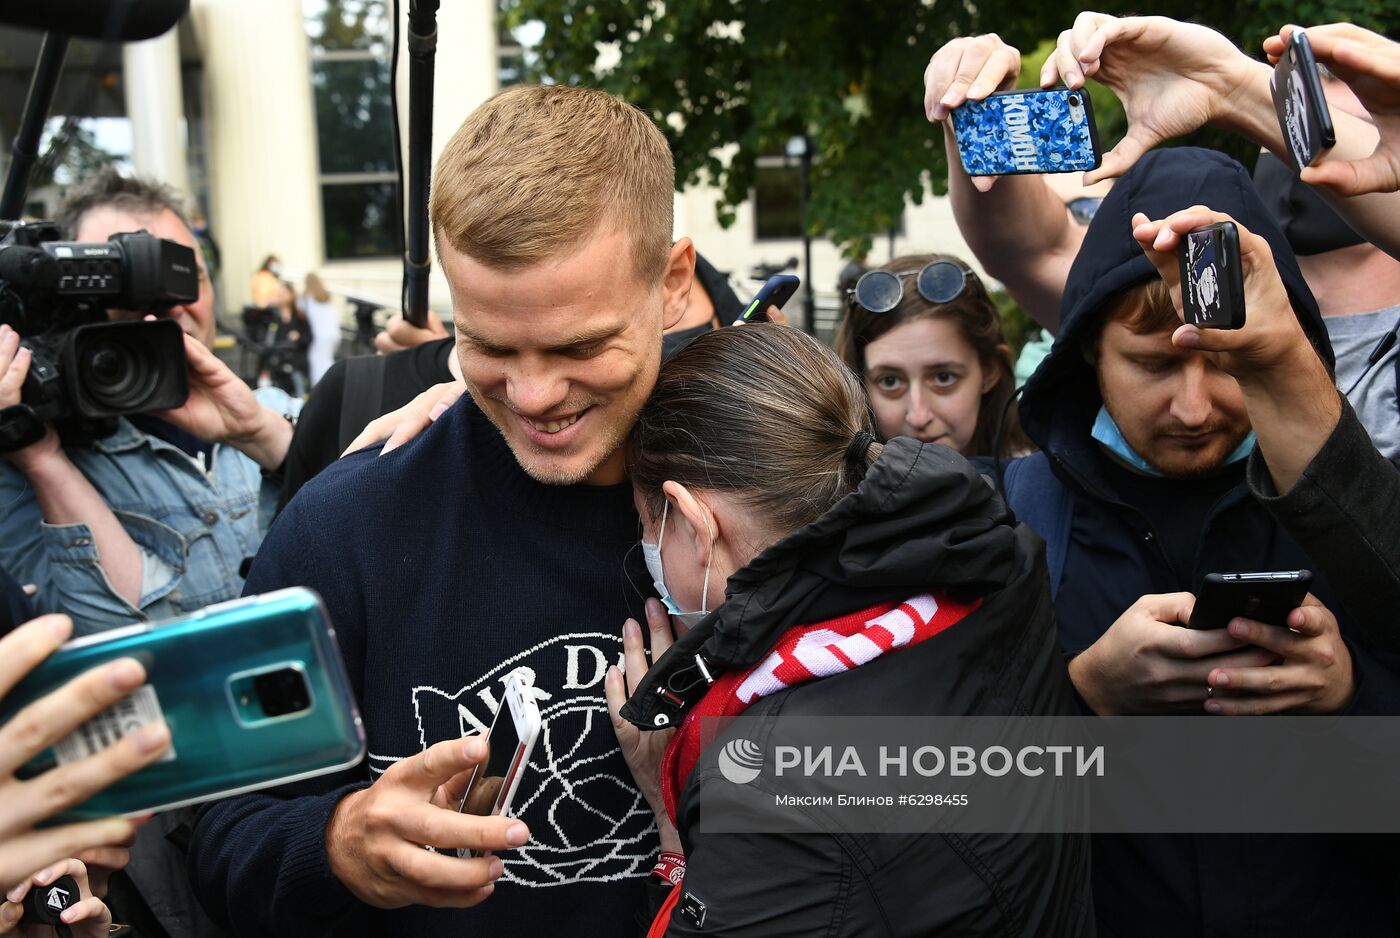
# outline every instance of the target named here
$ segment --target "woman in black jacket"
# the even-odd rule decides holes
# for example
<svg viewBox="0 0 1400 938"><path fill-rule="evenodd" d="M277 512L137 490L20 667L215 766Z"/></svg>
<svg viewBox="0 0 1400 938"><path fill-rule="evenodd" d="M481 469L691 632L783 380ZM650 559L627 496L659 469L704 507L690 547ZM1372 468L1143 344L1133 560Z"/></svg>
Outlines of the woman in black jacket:
<svg viewBox="0 0 1400 938"><path fill-rule="evenodd" d="M702 715L862 716L1067 715L1076 713L1055 636L1039 542L1010 512L977 472L953 450L902 438L879 444L860 382L829 350L794 329L760 325L703 334L665 364L631 438L631 469L649 567L670 613L695 624L673 643L659 606L651 610L653 666L648 670L639 625L625 625L626 673L614 667L607 678L609 705L624 753L657 817L663 850L644 927L650 935L1092 935L1087 838L1081 835L967 834L847 834L833 824L811 834L716 834L697 829L697 802L706 785L726 785L698 729Z"/></svg>

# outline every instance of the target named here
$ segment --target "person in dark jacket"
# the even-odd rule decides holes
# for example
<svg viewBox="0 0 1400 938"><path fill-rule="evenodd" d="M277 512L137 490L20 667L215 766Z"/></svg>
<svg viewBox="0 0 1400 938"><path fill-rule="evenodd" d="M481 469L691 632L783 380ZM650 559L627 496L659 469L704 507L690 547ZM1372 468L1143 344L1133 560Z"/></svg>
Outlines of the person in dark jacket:
<svg viewBox="0 0 1400 938"><path fill-rule="evenodd" d="M1156 269L1133 238L1134 213L1157 219L1196 203L1227 213L1268 242L1294 315L1329 371L1332 357L1320 316L1284 238L1258 198L1243 167L1221 154L1189 147L1150 152L1113 188L1091 224L1066 286L1061 329L1051 353L1028 382L1020 409L1024 428L1043 451L1002 467L1009 504L1045 540L1059 633L1077 691L1088 709L1100 713L1393 713L1396 709L1395 659L1375 650L1347 616L1321 615L1317 633L1295 642L1280 628L1259 631L1256 646L1222 631L1185 630L1193 595L1207 573L1316 568L1311 559L1249 492L1244 469L1253 441L1241 389L1214 359L1170 342L1180 320ZM1289 935L1394 933L1393 866L1368 839L1321 834L1285 837L1100 835L1094 838L1094 889L1099 928L1105 934L1178 936L1184 934ZM1286 648L1272 692L1216 688L1208 679L1222 670L1254 678ZM1312 592L1329 611L1341 610L1327 577L1317 577Z"/></svg>
<svg viewBox="0 0 1400 938"><path fill-rule="evenodd" d="M1400 650L1400 532L1400 469L1378 451L1350 401L1335 386L1294 318L1267 244L1236 223L1241 237L1242 270L1249 316L1241 330L1204 330L1185 324L1172 336L1174 345L1208 351L1241 384L1259 445L1246 470L1251 492L1300 543L1333 585L1350 616L1377 645L1389 651ZM1174 302L1180 311L1179 268L1174 252L1184 232L1231 218L1195 205L1159 222L1135 217L1134 235L1171 289Z"/></svg>
<svg viewBox="0 0 1400 938"><path fill-rule="evenodd" d="M970 935L1077 936L1093 933L1087 840L1084 835L964 834L851 834L829 822L820 834L715 834L697 828L699 805L706 785L729 785L707 761L698 721L708 715L1067 715L1076 712L1054 633L1039 544L970 465L951 449L902 437L880 445L860 382L831 351L797 330L763 324L701 335L665 364L633 434L629 462L650 573L672 614L713 610L673 645L653 612L652 654L667 650L648 672L636 622L624 627L624 646L633 693L623 712L624 674L614 667L606 680L609 705L624 753L658 818L667 872L684 871L659 884L663 896L673 882L706 907L703 917L665 912L649 926L652 935ZM655 690L696 683L679 677L698 660L713 681L684 701L668 701ZM819 630L829 656L804 656L799 643ZM680 722L657 775L656 759L670 732L653 730Z"/></svg>

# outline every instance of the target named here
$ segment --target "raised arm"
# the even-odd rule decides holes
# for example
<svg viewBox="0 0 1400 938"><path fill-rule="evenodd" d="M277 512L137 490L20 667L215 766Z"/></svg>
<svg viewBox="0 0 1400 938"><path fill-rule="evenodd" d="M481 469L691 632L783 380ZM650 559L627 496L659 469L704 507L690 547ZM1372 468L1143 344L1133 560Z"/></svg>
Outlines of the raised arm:
<svg viewBox="0 0 1400 938"><path fill-rule="evenodd" d="M1270 83L1273 69L1241 52L1227 37L1207 27L1155 16L1117 18L1102 13L1084 12L1060 35L1054 55L1046 63L1041 82L1061 80L1071 88L1081 87L1088 76L1110 88L1123 104L1128 122L1126 137L1105 156L1099 169L1086 174L1085 183L1123 175L1147 149L1210 124L1238 133L1292 165L1273 105ZM1336 145L1322 156L1317 166L1304 171L1304 181L1341 180L1378 152L1378 126L1334 108ZM1379 191L1344 199L1321 189L1350 223L1392 254L1400 244L1400 194ZM1328 27L1318 28L1322 48L1329 53L1336 47ZM1281 37L1275 37L1266 48L1282 49Z"/></svg>
<svg viewBox="0 0 1400 938"><path fill-rule="evenodd" d="M45 547L46 540L62 539L74 544L76 549L91 548L106 580L106 589L134 609L140 609L143 574L142 552L90 481L82 474L64 452L51 426L40 441L4 456L23 479L0 479L0 493L8 493L0 510L0 526L6 542L0 554L18 577L41 584L47 603L54 604L51 563L74 559ZM19 337L8 325L0 325L0 408L17 404L30 363L30 350L19 347ZM64 533L51 528L70 528Z"/></svg>
<svg viewBox="0 0 1400 938"><path fill-rule="evenodd" d="M949 171L949 195L959 229L980 264L991 276L1003 283L1015 300L1041 325L1051 332L1057 331L1061 298L1070 267L1082 243L1084 228L1074 223L1063 201L1040 175L971 178L962 166L949 114L968 100L981 100L993 92L1013 88L1021 67L1021 54L994 34L954 39L935 52L925 72L925 114L929 121L942 123Z"/></svg>

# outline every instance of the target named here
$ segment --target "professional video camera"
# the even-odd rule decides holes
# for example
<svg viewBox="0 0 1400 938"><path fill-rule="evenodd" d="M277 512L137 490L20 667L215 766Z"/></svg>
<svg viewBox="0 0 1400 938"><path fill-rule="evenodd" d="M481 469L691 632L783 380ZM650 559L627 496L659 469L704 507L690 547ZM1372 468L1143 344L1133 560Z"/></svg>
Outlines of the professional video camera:
<svg viewBox="0 0 1400 938"><path fill-rule="evenodd" d="M67 444L76 444L111 433L117 416L178 407L188 397L188 374L182 330L173 320L108 321L106 309L159 314L177 304L195 301L198 295L198 269L192 248L142 232L113 235L107 242L64 242L53 223L0 222L0 321L14 328L33 355L19 404L0 410L0 453L16 450L42 439L46 423L54 423Z"/></svg>

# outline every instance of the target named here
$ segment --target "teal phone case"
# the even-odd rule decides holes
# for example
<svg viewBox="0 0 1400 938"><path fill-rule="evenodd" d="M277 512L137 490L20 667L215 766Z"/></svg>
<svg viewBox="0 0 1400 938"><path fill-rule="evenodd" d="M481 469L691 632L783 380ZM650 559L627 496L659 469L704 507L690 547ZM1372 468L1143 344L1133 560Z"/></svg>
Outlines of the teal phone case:
<svg viewBox="0 0 1400 938"><path fill-rule="evenodd" d="M309 589L293 588L216 605L188 616L104 632L67 643L16 686L0 705L0 720L8 720L17 710L90 668L127 655L141 661L171 735L174 758L166 758L122 780L87 801L51 819L53 823L164 810L349 768L364 758L364 731L329 619L318 596ZM257 677L289 669L300 673L305 683L294 692L310 704L299 711L268 717L251 692ZM56 766L56 748L49 748L21 768L20 777L28 777ZM128 731L138 724L131 707L120 704L106 712Z"/></svg>

